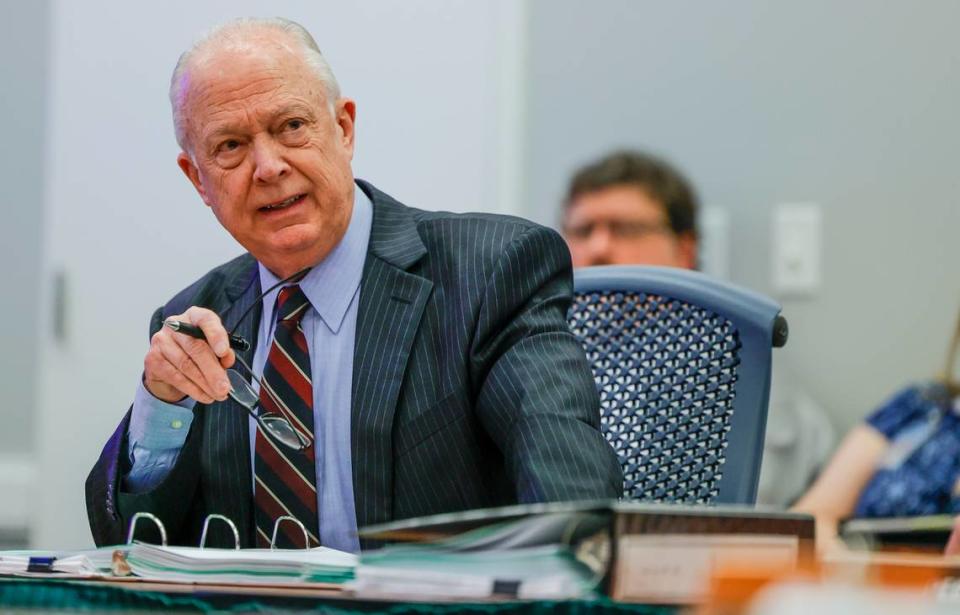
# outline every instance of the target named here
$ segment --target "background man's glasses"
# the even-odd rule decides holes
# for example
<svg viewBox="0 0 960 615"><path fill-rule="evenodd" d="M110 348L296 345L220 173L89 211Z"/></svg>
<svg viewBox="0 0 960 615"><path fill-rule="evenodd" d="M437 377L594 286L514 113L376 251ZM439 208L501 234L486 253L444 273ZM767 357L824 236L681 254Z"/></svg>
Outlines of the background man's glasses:
<svg viewBox="0 0 960 615"><path fill-rule="evenodd" d="M246 376L234 368L227 369L226 373L231 387L229 393L230 398L245 408L265 435L294 450L303 450L311 446L312 442L306 435L295 429L288 419L279 414L265 411L261 408L259 395L250 383L255 376L252 369L238 352L234 352L237 362L250 376ZM264 297L279 286L301 279L311 268L306 268L276 283L260 294L235 323L229 334L230 346L236 350L245 350L250 348L249 342L235 333L238 327L257 305L261 303ZM170 320L164 324L174 330L199 339L205 339L205 335L200 328L186 323ZM262 376L258 381L261 390L264 390Z"/></svg>
<svg viewBox="0 0 960 615"><path fill-rule="evenodd" d="M572 225L565 225L563 231L569 240L586 240L599 229L606 228L613 239L620 240L635 240L651 235L671 232L668 224L652 222L611 220L613 221L594 222Z"/></svg>

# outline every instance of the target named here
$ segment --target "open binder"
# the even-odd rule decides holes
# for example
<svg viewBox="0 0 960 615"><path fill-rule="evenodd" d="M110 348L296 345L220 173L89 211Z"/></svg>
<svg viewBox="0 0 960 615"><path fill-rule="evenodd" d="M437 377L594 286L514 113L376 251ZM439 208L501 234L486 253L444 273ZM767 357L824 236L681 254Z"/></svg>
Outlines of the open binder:
<svg viewBox="0 0 960 615"><path fill-rule="evenodd" d="M0 552L0 574L13 574L19 576L56 576L60 578L96 578L104 580L127 580L134 578L142 580L194 584L299 585L338 587L353 578L358 556L325 547L309 549L278 549L274 547L277 531L281 523L300 523L291 517L280 517L275 524L270 549L240 549L240 539L235 524L224 515L212 514L205 519L198 547L167 546L167 532L159 518L149 513L139 512L131 518L126 544L79 552ZM208 530L212 522L223 523L231 529L235 540L233 549L205 548ZM147 521L160 535L160 546L136 541L137 530Z"/></svg>
<svg viewBox="0 0 960 615"><path fill-rule="evenodd" d="M161 521L152 514L140 512L131 517L127 540L129 547L125 559L131 572L139 578L190 583L254 583L287 584L316 583L339 586L352 578L357 561L356 555L324 547L297 549L279 549L275 547L277 534L282 523L295 523L304 533L304 545L308 544L306 528L294 517L282 516L275 521L269 549L240 549L240 538L235 524L227 516L212 514L205 519L201 534L200 544L196 547L167 546L165 529ZM204 547L211 521L227 524L234 536L234 549L218 549ZM161 545L152 545L134 541L138 522L146 518L156 525L161 537Z"/></svg>

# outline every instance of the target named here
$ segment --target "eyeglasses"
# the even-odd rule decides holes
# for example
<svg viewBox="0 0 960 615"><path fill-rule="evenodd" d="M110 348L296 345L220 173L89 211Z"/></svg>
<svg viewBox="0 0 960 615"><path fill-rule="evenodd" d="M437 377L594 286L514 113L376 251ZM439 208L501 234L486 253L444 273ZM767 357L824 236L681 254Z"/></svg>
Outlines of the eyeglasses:
<svg viewBox="0 0 960 615"><path fill-rule="evenodd" d="M590 222L574 225L565 225L563 229L568 239L581 241L586 240L599 228L607 228L611 237L616 240L636 240L650 235L671 232L668 224L651 222L618 220L605 221Z"/></svg>
<svg viewBox="0 0 960 615"><path fill-rule="evenodd" d="M254 419L261 431L271 436L278 442L294 450L303 450L311 446L311 440L305 435L293 427L289 420L279 414L265 411L260 407L259 395L253 388L247 378L234 368L226 370L231 389L229 395L233 400L245 408ZM253 378L253 371L240 355L236 353L236 359ZM260 387L263 391L263 381L259 379Z"/></svg>
<svg viewBox="0 0 960 615"><path fill-rule="evenodd" d="M309 437L294 428L288 419L277 413L264 411L260 405L259 395L250 383L255 377L253 370L236 351L235 356L239 365L250 375L245 377L239 370L232 368L226 370L231 389L228 394L236 402L245 408L255 420L260 431L285 446L294 450L303 450L310 447L312 443ZM237 338L245 347L250 348L249 342L235 335L236 330L257 304L261 303L264 297L279 286L301 279L311 268L306 268L278 282L260 294L235 323L229 334ZM265 390L262 377L258 379L260 389Z"/></svg>

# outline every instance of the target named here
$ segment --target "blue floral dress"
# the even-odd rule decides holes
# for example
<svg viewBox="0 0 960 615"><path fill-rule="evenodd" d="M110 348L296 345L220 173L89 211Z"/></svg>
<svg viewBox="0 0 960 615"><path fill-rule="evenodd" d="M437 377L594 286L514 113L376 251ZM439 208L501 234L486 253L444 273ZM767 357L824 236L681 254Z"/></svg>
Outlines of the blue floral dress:
<svg viewBox="0 0 960 615"><path fill-rule="evenodd" d="M960 477L960 415L943 387L935 383L910 386L896 394L866 419L867 423L884 435L890 442L889 452L881 461L874 475L863 490L854 510L854 517L888 517L911 516L945 513L960 513L960 501L955 488Z"/></svg>

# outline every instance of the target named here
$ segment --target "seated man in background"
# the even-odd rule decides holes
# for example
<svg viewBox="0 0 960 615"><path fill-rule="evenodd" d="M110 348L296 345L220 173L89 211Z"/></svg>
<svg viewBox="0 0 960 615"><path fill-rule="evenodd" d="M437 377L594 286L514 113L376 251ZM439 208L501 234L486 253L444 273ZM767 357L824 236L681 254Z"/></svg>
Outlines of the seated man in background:
<svg viewBox="0 0 960 615"><path fill-rule="evenodd" d="M570 249L574 267L622 264L636 264L679 267L693 270L697 267L697 198L691 186L680 173L664 161L645 153L624 151L613 153L577 171L570 182L563 210L562 231Z"/></svg>
<svg viewBox="0 0 960 615"><path fill-rule="evenodd" d="M279 546L323 545L347 551L358 551L357 526L422 515L523 502L619 497L623 479L616 456L599 431L599 400L584 352L565 322L572 297L571 259L561 238L553 231L520 219L493 215L433 213L410 208L352 175L356 104L341 96L335 78L308 31L284 19L246 19L219 26L181 56L169 87L181 169L221 224L249 252L212 270L157 310L150 321L151 343L134 403L107 444L87 480L87 507L94 538L98 545L122 543L131 515L144 510L162 519L171 543L197 545L204 517L215 512L235 521L243 547L268 546L276 519L287 514L304 525L281 524ZM207 538L210 546L233 547L233 535L218 525ZM249 349L228 337L228 330L249 341Z"/></svg>
<svg viewBox="0 0 960 615"><path fill-rule="evenodd" d="M636 264L665 266L696 269L698 262L697 198L694 190L681 173L664 160L643 152L619 150L580 169L571 179L563 209L562 230L569 246L575 267ZM759 504L786 506L792 503L809 484L830 453L833 443L833 428L817 405L799 392L785 393L774 376L771 392L763 460L757 499Z"/></svg>

